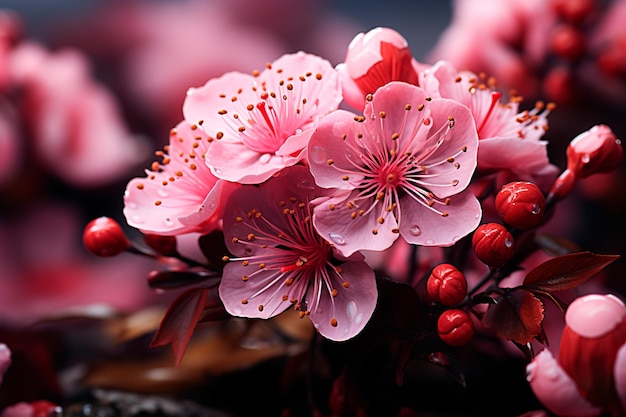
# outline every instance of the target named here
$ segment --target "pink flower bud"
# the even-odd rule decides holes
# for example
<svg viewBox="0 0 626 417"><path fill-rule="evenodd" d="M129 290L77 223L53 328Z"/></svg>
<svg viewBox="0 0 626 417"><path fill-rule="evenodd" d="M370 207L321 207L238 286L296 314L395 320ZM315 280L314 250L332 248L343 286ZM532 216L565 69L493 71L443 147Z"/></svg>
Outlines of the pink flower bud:
<svg viewBox="0 0 626 417"><path fill-rule="evenodd" d="M100 217L89 222L85 228L83 234L83 243L88 250L96 255L103 257L108 257L115 256L124 251L130 248L130 244L120 225L113 219L106 217Z"/></svg>
<svg viewBox="0 0 626 417"><path fill-rule="evenodd" d="M584 178L597 173L609 172L615 169L622 163L623 157L623 149L620 141L608 126L604 125L596 125L589 130L580 134L569 143L567 150L567 156L568 162L567 169L575 173L577 178Z"/></svg>
<svg viewBox="0 0 626 417"><path fill-rule="evenodd" d="M612 415L624 415L624 403L626 403L626 393L618 391L616 384L626 384L626 373L617 366L618 357L626 344L626 308L623 302L613 295L592 294L577 298L571 304L565 314L566 325L562 335L559 353L559 364L575 383L585 399L591 403L608 411Z"/></svg>
<svg viewBox="0 0 626 417"><path fill-rule="evenodd" d="M467 281L463 273L453 265L444 263L436 266L429 277L427 283L427 292L429 297L433 300L447 306L453 306L458 304L464 300L467 294Z"/></svg>
<svg viewBox="0 0 626 417"><path fill-rule="evenodd" d="M512 256L514 252L514 240L510 232L502 225L498 223L488 223L482 225L477 228L472 237L472 246L478 258L484 263L492 267L499 267L504 265Z"/></svg>
<svg viewBox="0 0 626 417"><path fill-rule="evenodd" d="M437 329L440 339L447 344L454 347L459 347L469 343L474 334L474 326L472 321L468 314L464 311L459 309L450 309L444 311L440 316L437 323Z"/></svg>
<svg viewBox="0 0 626 417"><path fill-rule="evenodd" d="M517 229L524 230L530 229L540 224L544 216L546 202L543 193L538 186L530 182L522 181L507 183L500 189L495 198L495 204L497 212L504 222Z"/></svg>
<svg viewBox="0 0 626 417"><path fill-rule="evenodd" d="M4 374L8 369L11 363L11 353L8 347L4 344L0 343L0 385L2 382L2 378Z"/></svg>

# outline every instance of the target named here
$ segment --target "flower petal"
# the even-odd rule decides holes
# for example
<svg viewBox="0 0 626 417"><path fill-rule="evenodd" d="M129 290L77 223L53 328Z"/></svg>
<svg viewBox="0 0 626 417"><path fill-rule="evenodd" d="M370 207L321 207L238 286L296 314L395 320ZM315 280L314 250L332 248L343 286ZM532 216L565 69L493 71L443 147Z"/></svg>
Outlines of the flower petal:
<svg viewBox="0 0 626 417"><path fill-rule="evenodd" d="M348 262L341 265L341 275L345 281L341 282L334 281L337 294L334 298L328 294L322 295L319 302L318 309L311 311L310 318L317 330L326 338L337 341L342 341L352 338L361 332L371 317L377 302L377 289L374 273L368 264L364 262ZM331 324L330 319L336 319L336 327ZM311 299L311 289L307 294L307 299ZM342 282L348 282L350 286L343 286Z"/></svg>

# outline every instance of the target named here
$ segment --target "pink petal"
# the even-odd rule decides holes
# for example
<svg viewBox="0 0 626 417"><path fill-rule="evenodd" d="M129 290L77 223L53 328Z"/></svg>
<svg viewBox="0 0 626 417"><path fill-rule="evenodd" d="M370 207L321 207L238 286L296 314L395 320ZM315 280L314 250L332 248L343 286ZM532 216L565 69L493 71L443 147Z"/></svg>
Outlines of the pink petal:
<svg viewBox="0 0 626 417"><path fill-rule="evenodd" d="M350 283L347 289L338 281L334 287L338 291L336 297L326 297L322 296L317 310L311 311L310 318L317 330L326 338L337 341L342 341L352 338L361 332L371 317L377 302L377 289L374 273L366 262L348 262L341 265L343 279ZM334 327L329 321L334 318L338 322Z"/></svg>
<svg viewBox="0 0 626 417"><path fill-rule="evenodd" d="M355 210L347 207L345 202L352 198L346 194L339 194L337 198L331 198L315 207L313 220L316 229L324 238L333 244L342 255L349 256L360 250L369 250L380 251L389 248L398 237L398 233L393 233L392 229L398 226L392 217L382 225L378 223L377 212L373 211L364 216L357 216L353 219L349 214ZM375 228L379 231L374 237L372 232ZM358 194L355 190L352 195ZM332 204L336 207L331 209Z"/></svg>
<svg viewBox="0 0 626 417"><path fill-rule="evenodd" d="M133 179L128 183L124 197L125 204L124 214L129 225L147 233L172 235L193 232L210 232L218 226L219 219L216 214L220 208L219 201L228 194L232 187L226 187L213 176L201 157L208 144L206 136L185 122L181 122L172 132L169 148L169 155L165 156L159 171L146 171L147 177Z"/></svg>
<svg viewBox="0 0 626 417"><path fill-rule="evenodd" d="M402 213L402 220L400 226L400 234L409 243L428 246L450 246L464 236L474 231L480 222L482 215L481 206L471 190L467 189L461 193L451 196L449 205L445 206L445 210L448 214L445 218L412 199L405 196L401 201Z"/></svg>
<svg viewBox="0 0 626 417"><path fill-rule="evenodd" d="M614 371L615 387L622 405L622 409L626 410L626 344L618 350L616 358L614 367Z"/></svg>
<svg viewBox="0 0 626 417"><path fill-rule="evenodd" d="M590 417L600 415L601 409L592 405L583 398L579 392L574 382L562 369L552 355L549 350L542 350L527 367L527 378L533 391L538 399L551 411L559 416L570 417Z"/></svg>

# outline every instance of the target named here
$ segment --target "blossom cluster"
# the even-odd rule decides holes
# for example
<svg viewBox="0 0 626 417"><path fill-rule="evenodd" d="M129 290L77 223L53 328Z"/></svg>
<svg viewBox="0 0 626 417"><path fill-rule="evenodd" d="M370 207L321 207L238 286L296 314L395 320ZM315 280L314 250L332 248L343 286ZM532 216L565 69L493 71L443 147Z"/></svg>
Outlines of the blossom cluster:
<svg viewBox="0 0 626 417"><path fill-rule="evenodd" d="M324 58L301 51L282 56L251 74L231 71L187 91L182 110L183 118L169 133L169 142L144 176L131 179L124 194L124 213L127 223L145 234L147 244L160 255L178 257L189 264L188 272L175 269L150 276L153 285L200 284L198 296L187 296L169 311L152 344L173 343L179 363L194 325L209 308L217 308L206 292L217 288L220 306L229 316L269 319L289 309L311 322L317 333L331 341L346 341L363 335L379 311L381 279L408 284L417 292L419 301L427 310L424 328L412 332L429 334L453 349L468 344L476 331L490 331L532 355L531 341L545 342L543 297L566 309L552 292L576 288L616 258L584 252L563 254L543 263L526 266L530 271L519 283L504 287L503 280L512 275L529 255L517 240L547 223L556 204L570 195L578 179L617 168L622 163L622 145L607 125L595 125L575 138L567 148L568 168L562 172L549 159L545 136L553 104L540 102L525 110L521 96L500 91L494 78L457 68L445 59L428 66L413 57L406 39L393 29L380 27L354 37L341 64L334 66ZM138 251L115 225L100 218L85 230L85 245L103 257L129 250ZM439 251L425 268L413 267L405 274L381 277L376 259L389 259L405 248ZM192 260L178 255L177 244L198 241L207 260ZM614 374L617 387L606 408L623 412L623 372ZM592 402L591 411L605 407L602 397L585 397L590 390L569 390L559 404L577 396ZM542 374L537 370L548 361L543 354L532 363L531 382L534 389ZM175 314L186 314L192 328L174 328ZM202 240L213 235L223 236L223 244L207 247ZM457 247L465 256L448 257ZM617 361L613 349L607 370Z"/></svg>

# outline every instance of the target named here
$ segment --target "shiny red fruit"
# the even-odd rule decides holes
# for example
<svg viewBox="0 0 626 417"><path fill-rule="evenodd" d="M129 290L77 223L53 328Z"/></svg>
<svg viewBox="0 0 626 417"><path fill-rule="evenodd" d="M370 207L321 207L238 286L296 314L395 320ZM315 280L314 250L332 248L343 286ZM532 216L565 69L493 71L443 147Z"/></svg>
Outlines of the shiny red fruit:
<svg viewBox="0 0 626 417"><path fill-rule="evenodd" d="M103 257L110 257L115 256L126 250L130 247L130 243L127 238L120 225L113 219L106 217L101 217L95 219L88 223L83 232L83 241L84 245L88 250L96 255Z"/></svg>
<svg viewBox="0 0 626 417"><path fill-rule="evenodd" d="M465 311L458 309L450 309L443 312L440 316L437 323L437 329L440 339L447 344L454 347L459 347L467 344L472 338L474 334L474 326L470 317Z"/></svg>
<svg viewBox="0 0 626 417"><path fill-rule="evenodd" d="M458 304L464 300L467 294L467 281L463 273L453 265L445 263L436 266L432 271L427 282L427 292L429 297L433 300L447 306L453 306Z"/></svg>
<svg viewBox="0 0 626 417"><path fill-rule="evenodd" d="M496 210L503 221L507 224L517 229L523 230L527 230L539 225L542 221L544 217L546 202L543 192L534 183L523 181L516 181L504 185L496 195L495 200Z"/></svg>
<svg viewBox="0 0 626 417"><path fill-rule="evenodd" d="M514 252L514 240L511 234L502 224L496 223L486 223L477 228L472 237L472 246L478 258L484 263L492 267L499 267L504 265L512 256Z"/></svg>

